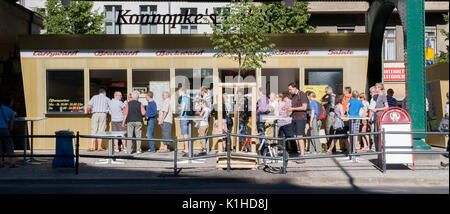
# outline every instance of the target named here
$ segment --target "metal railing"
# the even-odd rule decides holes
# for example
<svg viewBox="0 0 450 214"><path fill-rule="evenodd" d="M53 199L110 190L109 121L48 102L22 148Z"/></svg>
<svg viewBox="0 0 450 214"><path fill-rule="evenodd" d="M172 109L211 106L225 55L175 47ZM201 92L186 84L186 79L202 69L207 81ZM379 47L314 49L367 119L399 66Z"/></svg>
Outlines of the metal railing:
<svg viewBox="0 0 450 214"><path fill-rule="evenodd" d="M302 137L280 138L266 136L252 135L243 135L231 133L181 139L176 138L172 139L140 138L103 136L81 135L77 131L76 135L0 135L0 137L10 137L37 138L76 138L75 149L75 155L32 155L32 157L70 157L75 158L75 173L78 174L79 170L80 157L87 158L106 158L111 159L119 157L108 154L107 156L101 155L80 155L79 149L80 145L80 138L117 140L132 140L149 141L168 142L173 145L174 150L174 154L173 158L155 158L128 156L120 156L120 159L173 162L174 176L177 176L179 172L177 162L185 160L192 161L192 160L201 159L213 158L226 156L227 160L227 173L231 168L231 156L275 160L280 160L284 163L281 168L281 173L286 175L288 162L293 160L310 159L362 156L371 155L383 155L385 158L387 154L420 154L443 155L449 155L448 151L444 152L434 151L414 151L408 152L404 151L386 152L386 146L382 146L380 151L358 153L354 150L347 154L318 155L308 156L288 157L286 142L290 140L305 140L325 138L337 138L372 135L381 135L381 139L384 145L386 134L405 134L412 135L416 134L423 135L449 135L449 132L416 132L394 131L383 131L359 133L352 134L352 133L332 135L306 136ZM282 151L283 153L281 157L271 157L265 156L231 152L231 137L239 137L270 140L271 141L282 142ZM198 140L209 139L211 138L226 138L226 153L208 154L194 157L192 153L187 158L178 158L178 142L182 142L189 141L189 148L193 148L193 141ZM386 158L382 159L382 172L386 174ZM27 141L24 142L24 162L26 165L26 159ZM4 155L4 157L22 157L22 155ZM112 148L107 149L112 150Z"/></svg>

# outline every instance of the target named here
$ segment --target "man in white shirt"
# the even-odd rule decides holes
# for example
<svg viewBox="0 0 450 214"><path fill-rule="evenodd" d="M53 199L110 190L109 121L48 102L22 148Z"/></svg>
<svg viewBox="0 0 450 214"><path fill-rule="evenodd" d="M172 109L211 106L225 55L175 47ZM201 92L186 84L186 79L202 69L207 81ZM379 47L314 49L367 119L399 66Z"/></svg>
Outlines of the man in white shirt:
<svg viewBox="0 0 450 214"><path fill-rule="evenodd" d="M109 106L110 100L106 95L106 90L102 88L99 90L99 94L92 97L88 104L87 111L87 113L92 113L92 130L91 135L95 135L99 133L105 132L106 128L106 123L107 113L110 111ZM98 147L97 145L97 150L100 151L104 151L104 150L101 146L102 139L97 139ZM94 137L91 142L91 146L89 147L88 151L94 151L95 143L96 138L95 140Z"/></svg>
<svg viewBox="0 0 450 214"><path fill-rule="evenodd" d="M114 93L114 99L111 100L109 106L110 104L110 110L109 112L111 116L111 125L112 131L126 131L126 127L122 126L123 117L123 110L125 106L125 105L122 101L122 94L119 90ZM115 148L115 152L119 152L118 141L120 141L116 139L115 141L114 139ZM125 152L126 145L126 141L122 139L122 146L121 150Z"/></svg>
<svg viewBox="0 0 450 214"><path fill-rule="evenodd" d="M165 139L171 139L172 133L173 116L172 109L170 105L169 93L166 90L162 95L163 101L161 105L161 107L159 111L159 125L161 126L162 138ZM164 146L164 148L159 152L169 152L169 142L163 142Z"/></svg>

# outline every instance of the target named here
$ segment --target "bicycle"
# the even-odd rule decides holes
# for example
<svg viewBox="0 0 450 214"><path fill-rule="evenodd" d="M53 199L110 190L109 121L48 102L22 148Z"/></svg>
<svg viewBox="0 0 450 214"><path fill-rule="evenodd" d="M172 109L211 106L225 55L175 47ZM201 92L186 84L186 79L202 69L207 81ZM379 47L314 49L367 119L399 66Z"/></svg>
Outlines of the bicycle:
<svg viewBox="0 0 450 214"><path fill-rule="evenodd" d="M281 145L279 145L277 141L273 140L269 143L267 139L263 138L265 139L262 139L257 151L258 151L259 155L266 157L271 157L275 158L282 157L283 155L283 150ZM262 158L258 158L258 164L261 165L268 166L269 164L278 163L278 160L274 160ZM269 124L271 125L264 126L264 130L271 126L275 126L273 124ZM261 136L266 136L266 131L264 131L264 132L259 135Z"/></svg>

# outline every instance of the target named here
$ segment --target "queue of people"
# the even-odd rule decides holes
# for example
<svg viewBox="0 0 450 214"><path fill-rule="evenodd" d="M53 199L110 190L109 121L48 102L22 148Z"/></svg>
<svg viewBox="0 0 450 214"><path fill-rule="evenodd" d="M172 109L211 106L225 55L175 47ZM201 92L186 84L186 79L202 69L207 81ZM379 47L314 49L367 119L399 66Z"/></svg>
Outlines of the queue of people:
<svg viewBox="0 0 450 214"><path fill-rule="evenodd" d="M354 90L350 87L345 87L342 94L336 95L331 87L325 87L326 94L322 98L318 99L315 93L311 91L302 92L294 82L293 82L288 85L288 92L284 92L277 95L271 92L269 99L260 91L260 98L257 103L257 125L259 134L264 132L264 124L258 120L262 114L272 114L283 117L291 117L291 120L280 119L278 122L279 128L279 137L302 137L306 135L311 136L318 136L320 128L324 121L326 135L336 135L345 134L349 132L356 133L360 132L364 133L378 130L379 126L376 122L382 111L390 107L389 102L393 106L396 101L393 97L393 89L388 89L388 95L383 94L384 87L383 83L378 83L374 86L370 88L370 103L367 95ZM296 153L301 156L306 153L317 154L332 154L336 152L335 146L339 139L344 143L343 153L349 153L350 149L350 137L329 137L324 150L319 139L301 140L296 140L296 143L288 142L291 152ZM361 151L366 152L379 149L377 135L373 140L368 136L361 136L361 143L356 135L353 142L361 145ZM304 163L304 160L297 160L296 163ZM353 123L348 119L353 117L362 119L352 119Z"/></svg>
<svg viewBox="0 0 450 214"><path fill-rule="evenodd" d="M370 97L349 87L345 87L342 94L335 95L331 86L325 88L326 94L320 98L312 91L302 92L294 81L288 85L287 91L279 94L271 93L266 97L264 90L259 89L259 98L256 104L256 126L259 134L267 134L268 122L260 120L262 115L270 114L287 118L278 120L279 137L291 137L318 136L323 122L325 126L325 135L332 135L375 131L379 130L378 118L382 111L392 106L397 106L397 101L392 97L394 93L392 89L387 90L387 95L383 93L384 87L383 83L378 83L369 89ZM113 131L127 131L128 137L142 137L142 117L147 120L147 138L154 138L154 126L161 125L162 139L170 139L172 134L173 115L168 91L162 94L163 102L158 113L157 107L151 91L146 94L148 104L146 110L142 103L138 101L139 92L135 91L129 95L127 101L121 102L122 96L120 92L116 92L112 101L107 97L104 89L100 89L99 94L94 96L89 102L88 111L92 112L92 135L105 130L106 126L106 115L111 113L111 125ZM195 123L199 136L206 136L210 127L209 118L215 115L213 126L213 133L218 134L230 132L233 126L232 114L233 107L226 93L222 94L223 104L222 111L223 126L218 128L217 107L212 105L212 97L208 88L202 87L200 91L200 105L196 111L200 112L201 119ZM317 154L332 154L336 152L335 145L339 139L345 145L342 152L347 154L350 150L350 137L329 137L324 149L319 139L299 140L288 142L291 151L302 156L306 153ZM183 138L189 138L188 126L190 122L188 118L192 102L184 88L178 88L179 102L180 131ZM237 89L237 97L235 98L239 119L238 133L248 135L247 126L251 111L248 107L248 102L243 89ZM360 143L358 137L354 137L354 142L361 145L361 151L366 152L373 150L379 150L378 135L371 136L361 136ZM123 151L127 153L131 153L132 144L123 141L121 148L115 140L116 152ZM200 140L202 150L200 154L207 154L206 140ZM186 156L189 152L189 142L185 140L184 149L180 152ZM149 141L149 152L156 152L155 142ZM140 141L136 141L136 153L142 153ZM163 147L158 151L169 152L168 143L164 143ZM95 138L91 143L90 151L95 150ZM219 139L224 151L226 139ZM360 120L356 119L349 121L349 117L368 118ZM102 151L99 138L97 150ZM304 163L304 160L297 160L296 163ZM157 114L159 121L156 120Z"/></svg>
<svg viewBox="0 0 450 214"><path fill-rule="evenodd" d="M154 128L156 125L156 117L159 113L159 124L161 127L161 134L163 139L171 139L172 133L171 134L173 119L169 96L169 92L163 92L162 96L163 102L158 113L156 103L153 98L153 92L149 91L146 95L147 105L147 110L139 100L139 91L134 91L129 94L125 102L122 101L122 92L116 91L113 99L109 99L106 95L106 89L99 89L99 94L92 97L88 104L87 113L92 113L92 124L91 135L95 135L106 131L107 123L107 114L111 114L111 127L112 131L125 131L128 137L142 138L143 117L147 122L147 138L154 139ZM119 140L114 140L115 152L133 153L132 148L132 142L128 142L124 140L119 148ZM91 144L88 151L95 151L95 145L97 141L97 151L104 151L101 144L102 139L92 139ZM155 141L149 141L149 148L148 152L156 152ZM136 140L136 154L142 153L141 144L141 140ZM158 151L162 152L169 152L168 143L164 143L164 147Z"/></svg>

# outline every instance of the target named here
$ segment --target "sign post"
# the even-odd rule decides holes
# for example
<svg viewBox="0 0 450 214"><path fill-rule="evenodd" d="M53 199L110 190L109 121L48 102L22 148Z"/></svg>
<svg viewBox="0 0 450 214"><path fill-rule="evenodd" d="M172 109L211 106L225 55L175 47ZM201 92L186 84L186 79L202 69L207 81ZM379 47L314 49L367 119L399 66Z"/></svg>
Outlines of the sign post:
<svg viewBox="0 0 450 214"><path fill-rule="evenodd" d="M395 107L391 107L382 112L379 118L380 130L384 130L387 132L399 131L404 132L412 132L411 119L407 111L401 108ZM386 153L393 152L413 152L413 140L411 134L385 134L384 138L383 136L378 139L385 139L380 142L381 149L385 149ZM414 160L414 154L385 154L387 155L379 154L378 159L379 163L383 163L384 159L386 162L386 164L413 164L413 170L415 169Z"/></svg>

